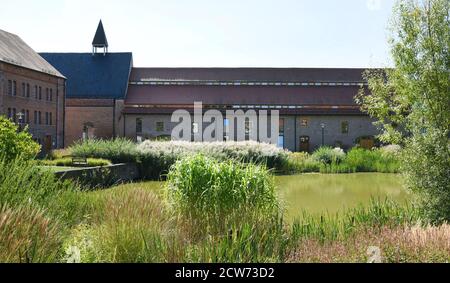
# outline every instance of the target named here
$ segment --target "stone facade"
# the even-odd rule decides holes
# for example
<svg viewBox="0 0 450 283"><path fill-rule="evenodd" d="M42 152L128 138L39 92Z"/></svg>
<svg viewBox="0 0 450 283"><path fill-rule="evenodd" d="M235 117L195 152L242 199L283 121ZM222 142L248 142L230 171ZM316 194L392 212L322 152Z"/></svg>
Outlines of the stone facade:
<svg viewBox="0 0 450 283"><path fill-rule="evenodd" d="M307 115L303 116L299 115L283 115L279 118L284 121L284 126L280 130L280 142L279 146L294 152L301 151L313 151L322 145L322 124L326 125L323 131L323 144L333 146L339 146L346 149L355 146L358 138L365 136L374 136L378 134L373 122L368 116L360 115ZM149 114L145 115L133 114L127 114L125 117L125 137L135 140L139 135L144 139L153 139L159 137L166 137L171 136L172 130L178 123L171 123L171 115L167 114ZM137 133L137 122L139 118L142 123L142 131ZM308 136L307 144L301 142ZM210 124L204 124L202 128L206 128ZM193 116L190 120L193 121Z"/></svg>
<svg viewBox="0 0 450 283"><path fill-rule="evenodd" d="M23 126L27 125L35 140L41 144L43 152L47 152L52 149L64 147L64 121L65 87L65 79L45 73L29 69L3 62L0 62L0 114L10 118ZM19 121L19 113L23 113L23 120Z"/></svg>

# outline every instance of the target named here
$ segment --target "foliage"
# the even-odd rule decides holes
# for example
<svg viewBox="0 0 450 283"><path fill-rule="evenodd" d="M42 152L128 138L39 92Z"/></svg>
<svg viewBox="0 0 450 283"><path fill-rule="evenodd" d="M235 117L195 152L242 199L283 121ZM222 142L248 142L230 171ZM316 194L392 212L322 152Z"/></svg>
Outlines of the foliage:
<svg viewBox="0 0 450 283"><path fill-rule="evenodd" d="M168 175L167 186L165 193L166 199L172 209L188 219L204 220L208 223L219 223L223 226L222 233L238 218L242 219L254 215L266 215L270 216L277 213L279 208L278 199L276 195L273 177L265 168L251 164L244 165L234 161L219 162L201 155L195 155L181 160L173 165Z"/></svg>
<svg viewBox="0 0 450 283"><path fill-rule="evenodd" d="M307 173L320 172L321 163L312 158L308 153L300 152L302 153L290 153L287 161L285 166L282 170L283 173L291 174L300 173Z"/></svg>
<svg viewBox="0 0 450 283"><path fill-rule="evenodd" d="M112 140L90 139L85 141L81 141L71 146L69 149L72 155L76 157L95 158L110 160L114 163L120 163L135 162L137 159L137 154L136 145L131 141L127 139L121 138Z"/></svg>
<svg viewBox="0 0 450 283"><path fill-rule="evenodd" d="M77 167L81 165L79 165L75 164L74 166L72 158L59 158L61 159L46 160L38 161L38 164L44 166L56 166L73 167ZM109 160L93 158L87 158L87 163L86 165L82 165L81 167L94 167L107 166L112 164Z"/></svg>
<svg viewBox="0 0 450 283"><path fill-rule="evenodd" d="M15 206L26 203L40 207L46 207L49 201L63 191L72 190L74 189L73 185L68 181L62 182L57 179L56 178L53 173L46 170L42 170L37 167L34 162L17 159L9 162L0 161L0 205L9 204L7 205Z"/></svg>
<svg viewBox="0 0 450 283"><path fill-rule="evenodd" d="M345 154L343 150L339 148L335 148L327 147L326 146L320 148L314 152L312 156L314 160L315 160L323 164L333 164L331 163L337 164L341 163L345 158Z"/></svg>
<svg viewBox="0 0 450 283"><path fill-rule="evenodd" d="M18 126L8 119L4 117L0 116L0 159L3 159L5 161L9 161L13 160L18 157L29 160L35 157L39 153L40 149L40 145L33 141L31 134L29 134L26 127L23 131L19 131Z"/></svg>
<svg viewBox="0 0 450 283"><path fill-rule="evenodd" d="M382 141L405 145L402 159L403 171L407 176L407 186L423 195L423 206L429 213L429 218L436 222L450 221L450 183L448 179L450 172L450 97L449 93L450 83L448 72L450 64L449 48L450 42L450 23L449 18L450 2L446 0L428 0L421 2L402 0L395 7L395 15L392 25L392 37L390 41L395 68L367 73L366 77L368 81L370 93L362 89L357 99L364 110L377 120L377 125L384 131L380 137Z"/></svg>

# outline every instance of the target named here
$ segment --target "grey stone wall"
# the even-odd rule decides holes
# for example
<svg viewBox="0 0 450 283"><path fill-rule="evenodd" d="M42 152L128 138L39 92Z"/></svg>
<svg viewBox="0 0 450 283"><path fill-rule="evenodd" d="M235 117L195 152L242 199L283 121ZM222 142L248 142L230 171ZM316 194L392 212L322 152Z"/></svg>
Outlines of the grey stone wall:
<svg viewBox="0 0 450 283"><path fill-rule="evenodd" d="M342 144L344 148L350 148L356 145L355 143L356 139L362 136L374 136L378 134L377 128L373 125L373 120L367 116L340 116L317 115L313 116L280 116L284 121L285 128L284 131L284 148L293 151L300 151L300 136L308 136L310 139L310 151L313 151L322 145L322 131L321 124L325 123L324 136L324 141L325 145L334 146L338 143ZM135 140L136 136L136 118L142 118L142 128L144 137L151 138L161 136L170 136L173 128L178 124L170 122L172 116L168 115L126 115L125 124L126 132L125 136ZM158 132L156 129L156 122L164 122L164 131ZM342 133L342 122L348 122L348 133ZM302 125L303 120L307 120L307 126Z"/></svg>

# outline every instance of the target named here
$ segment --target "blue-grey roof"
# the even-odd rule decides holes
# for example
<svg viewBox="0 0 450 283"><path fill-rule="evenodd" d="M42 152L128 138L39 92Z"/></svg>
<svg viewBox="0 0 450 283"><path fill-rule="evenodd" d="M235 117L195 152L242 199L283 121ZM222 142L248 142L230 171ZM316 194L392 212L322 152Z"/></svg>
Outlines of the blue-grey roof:
<svg viewBox="0 0 450 283"><path fill-rule="evenodd" d="M60 77L64 76L59 72L56 69L40 56L18 36L14 34L1 30L0 31L0 61L36 71L46 73L55 76Z"/></svg>
<svg viewBox="0 0 450 283"><path fill-rule="evenodd" d="M127 91L129 78L132 66L132 53L108 53L105 55L101 54L83 53L39 53L45 59L64 75L67 79L67 85L66 98L86 98L109 99L124 99Z"/></svg>

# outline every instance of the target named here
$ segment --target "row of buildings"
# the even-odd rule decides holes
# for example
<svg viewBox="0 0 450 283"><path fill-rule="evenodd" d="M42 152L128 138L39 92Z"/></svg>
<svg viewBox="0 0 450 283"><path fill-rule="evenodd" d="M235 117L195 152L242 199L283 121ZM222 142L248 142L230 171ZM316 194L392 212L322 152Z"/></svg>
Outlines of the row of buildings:
<svg viewBox="0 0 450 283"><path fill-rule="evenodd" d="M278 139L279 146L294 151L310 151L324 144L347 148L355 145L361 138L369 140L378 133L370 118L361 112L354 100L355 95L366 84L362 77L363 69L304 68L134 68L132 53L108 53L108 43L103 26L100 21L92 45L92 53L36 53L17 36L0 30L0 115L4 115L19 123L28 125L35 139L42 144L44 151L67 146L81 139L125 137L135 140L165 138L169 137L176 123L171 122L171 115L175 110L184 109L193 114L194 102L202 102L205 111L215 109L224 113L232 109L276 110L280 112L280 135Z"/></svg>

